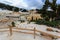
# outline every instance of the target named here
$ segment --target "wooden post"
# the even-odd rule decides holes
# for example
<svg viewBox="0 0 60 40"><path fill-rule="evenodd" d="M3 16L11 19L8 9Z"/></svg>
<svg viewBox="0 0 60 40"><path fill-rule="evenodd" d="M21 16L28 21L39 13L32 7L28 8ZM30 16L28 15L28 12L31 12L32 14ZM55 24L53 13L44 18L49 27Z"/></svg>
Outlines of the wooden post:
<svg viewBox="0 0 60 40"><path fill-rule="evenodd" d="M34 26L34 38L35 40L35 36L36 30L35 32L36 28Z"/></svg>
<svg viewBox="0 0 60 40"><path fill-rule="evenodd" d="M12 26L9 26L10 36L12 36Z"/></svg>
<svg viewBox="0 0 60 40"><path fill-rule="evenodd" d="M40 33L40 37L41 37L41 33L39 32Z"/></svg>

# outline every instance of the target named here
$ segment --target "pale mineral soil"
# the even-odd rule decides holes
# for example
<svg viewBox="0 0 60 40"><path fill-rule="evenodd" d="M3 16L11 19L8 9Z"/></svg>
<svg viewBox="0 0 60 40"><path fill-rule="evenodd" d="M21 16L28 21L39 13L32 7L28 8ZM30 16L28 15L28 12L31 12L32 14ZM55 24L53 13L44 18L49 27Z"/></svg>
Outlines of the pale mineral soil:
<svg viewBox="0 0 60 40"><path fill-rule="evenodd" d="M44 36L36 36L35 39L34 39L34 35L30 34L26 34L17 32L13 32L13 34L10 38L9 33L10 32L0 32L0 40L52 40L50 37ZM55 35L60 36L60 33L54 32L52 32L46 31L47 26L43 25L39 25L31 23L29 24L28 25L26 21L25 23L16 22L16 27L21 28L23 28L34 29L34 27L38 30L40 30L48 33L51 34ZM8 30L6 29L0 29L0 31L3 30ZM59 30L60 31L59 29L53 28L55 30ZM60 40L60 38L59 38L55 40ZM24 33L24 30L23 31Z"/></svg>
<svg viewBox="0 0 60 40"><path fill-rule="evenodd" d="M47 40L51 40L51 38L42 36L36 36L35 39L34 38L34 36L30 34L19 33L13 32L13 36L12 34L11 38L7 32L3 32L1 33L0 31L0 40Z"/></svg>

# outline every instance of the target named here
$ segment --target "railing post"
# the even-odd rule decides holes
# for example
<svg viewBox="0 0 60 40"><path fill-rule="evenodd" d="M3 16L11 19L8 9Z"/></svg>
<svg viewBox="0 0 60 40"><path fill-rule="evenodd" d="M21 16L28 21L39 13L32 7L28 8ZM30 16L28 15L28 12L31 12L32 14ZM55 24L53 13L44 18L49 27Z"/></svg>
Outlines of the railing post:
<svg viewBox="0 0 60 40"><path fill-rule="evenodd" d="M34 38L35 40L35 36L36 30L35 32L36 28L34 26Z"/></svg>
<svg viewBox="0 0 60 40"><path fill-rule="evenodd" d="M12 36L12 26L9 25L10 36Z"/></svg>

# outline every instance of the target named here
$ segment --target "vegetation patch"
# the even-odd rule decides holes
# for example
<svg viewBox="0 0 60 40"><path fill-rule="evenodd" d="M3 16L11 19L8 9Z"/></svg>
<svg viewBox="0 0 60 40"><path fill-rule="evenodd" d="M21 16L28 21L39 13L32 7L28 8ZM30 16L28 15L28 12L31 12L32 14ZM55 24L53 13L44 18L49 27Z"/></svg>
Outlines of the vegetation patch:
<svg viewBox="0 0 60 40"><path fill-rule="evenodd" d="M33 20L30 22L35 22L37 24L41 25L45 25L50 26L55 28L59 26L57 25L60 25L60 23L57 21L48 21L41 19L42 20L38 19L40 20Z"/></svg>

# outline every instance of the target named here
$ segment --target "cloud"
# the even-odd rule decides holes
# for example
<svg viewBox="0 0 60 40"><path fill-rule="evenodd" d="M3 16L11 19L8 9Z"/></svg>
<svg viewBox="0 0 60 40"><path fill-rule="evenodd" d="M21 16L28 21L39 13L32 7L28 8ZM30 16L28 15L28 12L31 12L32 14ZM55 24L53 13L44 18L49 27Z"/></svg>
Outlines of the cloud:
<svg viewBox="0 0 60 40"><path fill-rule="evenodd" d="M45 3L41 1L43 0L1 0L0 2L7 4L14 6L21 8L32 9L38 8L42 8L42 7L44 4Z"/></svg>
<svg viewBox="0 0 60 40"><path fill-rule="evenodd" d="M60 4L60 0L57 0L57 4Z"/></svg>
<svg viewBox="0 0 60 40"><path fill-rule="evenodd" d="M10 5L15 6L21 8L19 7L24 7L24 8L29 6L24 2L22 1L24 0L4 0L11 3Z"/></svg>
<svg viewBox="0 0 60 40"><path fill-rule="evenodd" d="M7 4L14 6L21 8L31 9L42 8L44 4L45 0L0 0L0 2ZM57 4L60 4L60 0L57 0ZM51 1L52 0L50 0L50 1Z"/></svg>
<svg viewBox="0 0 60 40"><path fill-rule="evenodd" d="M28 1L30 0L25 0L25 1L30 9L42 8L42 7L44 4L45 3L40 0L32 0Z"/></svg>

